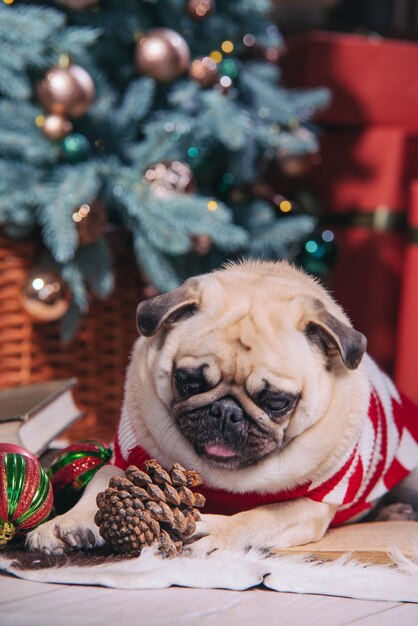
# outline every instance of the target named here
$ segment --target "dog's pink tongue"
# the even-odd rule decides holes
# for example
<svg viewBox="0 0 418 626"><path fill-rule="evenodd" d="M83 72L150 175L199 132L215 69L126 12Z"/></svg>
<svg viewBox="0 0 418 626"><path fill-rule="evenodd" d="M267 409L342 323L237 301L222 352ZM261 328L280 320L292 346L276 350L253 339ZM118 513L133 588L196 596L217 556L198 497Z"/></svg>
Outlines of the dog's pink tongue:
<svg viewBox="0 0 418 626"><path fill-rule="evenodd" d="M229 448L221 444L210 444L205 447L206 452L211 455L226 458L231 458L235 456L235 452Z"/></svg>

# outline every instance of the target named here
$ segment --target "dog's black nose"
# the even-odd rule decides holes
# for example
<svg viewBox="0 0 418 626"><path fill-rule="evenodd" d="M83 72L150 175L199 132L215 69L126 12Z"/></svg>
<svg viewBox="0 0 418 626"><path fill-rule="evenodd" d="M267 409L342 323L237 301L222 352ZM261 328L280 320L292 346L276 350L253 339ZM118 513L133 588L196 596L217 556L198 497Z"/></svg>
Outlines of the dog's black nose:
<svg viewBox="0 0 418 626"><path fill-rule="evenodd" d="M225 425L230 424L234 424L243 420L244 416L243 411L241 407L233 398L229 397L225 397L220 399L213 403L210 409L211 415L216 418L223 421Z"/></svg>

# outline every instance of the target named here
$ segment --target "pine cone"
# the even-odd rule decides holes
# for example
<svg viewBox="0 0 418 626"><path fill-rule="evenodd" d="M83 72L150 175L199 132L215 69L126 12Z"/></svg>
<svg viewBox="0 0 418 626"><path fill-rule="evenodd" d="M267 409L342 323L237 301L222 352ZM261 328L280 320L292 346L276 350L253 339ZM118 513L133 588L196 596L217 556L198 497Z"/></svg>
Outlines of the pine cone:
<svg viewBox="0 0 418 626"><path fill-rule="evenodd" d="M175 464L169 472L165 471L154 458L145 463L145 473L132 465L127 468L124 477L115 477L110 480L109 486L105 491L98 494L97 499L98 510L95 516L95 522L99 529L100 534L106 542L111 544L114 552L139 554L143 547L158 544L163 556L176 557L185 542L195 531L197 522L200 518L198 509L205 505L204 495L191 491L190 487L195 487L202 483L200 476L194 470L185 470L180 464Z"/></svg>

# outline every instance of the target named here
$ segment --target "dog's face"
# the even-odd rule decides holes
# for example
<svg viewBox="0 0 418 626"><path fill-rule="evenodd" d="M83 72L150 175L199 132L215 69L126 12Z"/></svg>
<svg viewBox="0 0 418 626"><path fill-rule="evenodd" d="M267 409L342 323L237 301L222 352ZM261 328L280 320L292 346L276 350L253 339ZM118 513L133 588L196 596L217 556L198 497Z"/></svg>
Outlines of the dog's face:
<svg viewBox="0 0 418 626"><path fill-rule="evenodd" d="M238 314L234 321L223 322L231 313L234 307L225 311L217 322L196 327L192 333L184 335L179 344L171 375L173 394L173 417L181 433L191 444L198 455L210 464L227 469L235 469L253 465L268 455L278 451L287 445L286 428L301 399L303 382L297 371L301 363L300 355L292 358L299 339L288 330L281 338L277 347L269 339L269 325L265 315L253 309L254 317Z"/></svg>
<svg viewBox="0 0 418 626"><path fill-rule="evenodd" d="M286 264L252 263L234 267L188 281L182 288L140 304L138 311L138 324L141 334L153 338L148 340L149 365L157 394L168 411L172 427L177 430L181 441L193 450L203 464L224 471L255 467L264 459L280 454L317 421L326 410L333 394L333 380L358 366L365 349L365 338L349 326L344 315L324 290L310 278ZM157 440L167 426L157 420L149 425Z"/></svg>

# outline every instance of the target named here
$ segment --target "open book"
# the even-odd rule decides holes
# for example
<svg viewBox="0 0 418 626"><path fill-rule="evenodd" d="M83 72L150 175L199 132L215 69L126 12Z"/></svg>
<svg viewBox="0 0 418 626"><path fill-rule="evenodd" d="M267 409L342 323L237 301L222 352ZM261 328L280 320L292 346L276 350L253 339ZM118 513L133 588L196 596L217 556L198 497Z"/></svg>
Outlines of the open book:
<svg viewBox="0 0 418 626"><path fill-rule="evenodd" d="M275 549L274 552L280 554L297 554L308 555L321 560L333 560L348 554L358 561L376 564L386 564L391 562L390 553L399 552L408 557L412 557L418 550L418 522L408 521L384 521L353 524L331 529L327 532L323 539L317 542L295 547L283 549Z"/></svg>
<svg viewBox="0 0 418 626"><path fill-rule="evenodd" d="M11 443L23 446L38 457L46 448L49 442L83 415L75 404L73 393L73 387L78 382L76 378L58 380L16 388L0 390L0 442Z"/></svg>

